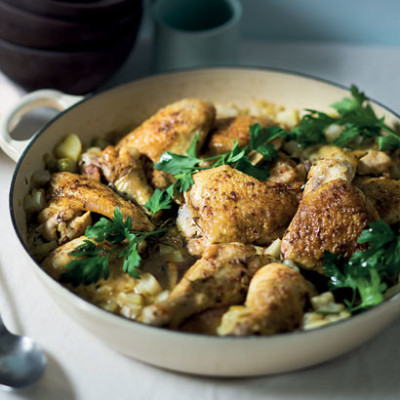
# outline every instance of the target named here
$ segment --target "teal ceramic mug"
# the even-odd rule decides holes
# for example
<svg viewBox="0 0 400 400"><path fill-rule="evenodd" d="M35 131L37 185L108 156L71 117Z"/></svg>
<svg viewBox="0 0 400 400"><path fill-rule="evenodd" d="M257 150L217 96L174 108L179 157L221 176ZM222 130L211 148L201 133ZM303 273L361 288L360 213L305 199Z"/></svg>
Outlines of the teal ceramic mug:
<svg viewBox="0 0 400 400"><path fill-rule="evenodd" d="M154 65L155 71L159 72L197 66L235 65L237 57L239 35L239 22L241 18L242 10L240 0L154 0L152 4L152 13L155 24Z"/></svg>

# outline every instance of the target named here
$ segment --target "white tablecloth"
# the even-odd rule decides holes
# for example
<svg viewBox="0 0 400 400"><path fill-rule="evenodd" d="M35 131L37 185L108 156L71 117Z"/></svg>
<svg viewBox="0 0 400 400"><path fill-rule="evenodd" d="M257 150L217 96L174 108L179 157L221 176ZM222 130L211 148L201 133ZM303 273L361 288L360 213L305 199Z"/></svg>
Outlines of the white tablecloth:
<svg viewBox="0 0 400 400"><path fill-rule="evenodd" d="M45 349L49 360L48 367L43 378L35 387L23 392L6 393L0 391L0 399L55 399L59 400L124 399L160 399L221 400L252 399L338 399L383 400L400 398L400 320L373 340L345 356L325 364L294 373L250 379L215 379L187 376L158 369L135 361L113 351L85 331L59 309L43 291L33 272L20 255L22 251L10 222L8 196L14 165L0 149L0 310L5 321L11 330L35 338ZM279 67L311 74L346 85L355 83L371 97L376 99L400 113L400 48L368 47L324 43L318 44L270 43L253 41L241 43L240 62L244 65ZM140 42L128 62L107 86L149 74L150 69L150 48L147 42ZM12 85L0 72L0 113L24 92Z"/></svg>

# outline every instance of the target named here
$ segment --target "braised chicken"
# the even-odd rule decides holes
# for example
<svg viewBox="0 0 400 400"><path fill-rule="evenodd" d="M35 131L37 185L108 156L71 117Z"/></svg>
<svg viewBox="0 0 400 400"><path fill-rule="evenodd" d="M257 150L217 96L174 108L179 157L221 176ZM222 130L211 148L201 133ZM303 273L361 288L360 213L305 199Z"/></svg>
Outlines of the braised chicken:
<svg viewBox="0 0 400 400"><path fill-rule="evenodd" d="M219 335L233 335L240 336L256 334L264 335L292 331L300 326L307 300L316 292L311 284L298 272L283 264L277 263L271 263L259 269L251 280L244 306L231 306L229 311L223 315L221 323L217 330Z"/></svg>
<svg viewBox="0 0 400 400"><path fill-rule="evenodd" d="M194 238L193 244L189 244L192 253L201 252L203 247L210 244L236 242L246 243L268 244L277 238L281 237L297 209L300 190L299 186L293 186L272 182L262 182L244 173L226 166L219 167L200 172L194 175L194 185L184 194L185 204L180 211L177 223L188 238Z"/></svg>
<svg viewBox="0 0 400 400"><path fill-rule="evenodd" d="M205 101L196 99L185 99L174 103L160 110L133 131L124 137L116 146L117 150L131 148L135 148L142 154L146 155L151 161L156 162L160 160L161 155L167 151L179 154L184 154L189 147L195 136L198 136L197 150L200 149L215 119L215 109L213 105Z"/></svg>
<svg viewBox="0 0 400 400"><path fill-rule="evenodd" d="M150 325L177 327L188 317L207 309L242 303L245 297L251 278L260 267L271 260L265 249L249 246L239 243L211 245L204 252L202 258L190 267L178 284L172 291L168 298L164 301L144 308L140 320Z"/></svg>
<svg viewBox="0 0 400 400"><path fill-rule="evenodd" d="M249 115L239 115L239 116L220 119L216 121L213 131L210 133L211 137L208 146L208 152L211 154L220 154L228 152L232 150L234 142L237 141L240 147L244 147L250 143L249 126L257 123L264 127L273 125L274 123L271 119L264 117L257 117ZM276 142L281 143L281 139Z"/></svg>
<svg viewBox="0 0 400 400"><path fill-rule="evenodd" d="M373 177L360 177L355 179L354 184L365 194L377 211L382 220L391 225L400 222L400 181L383 177L379 178Z"/></svg>
<svg viewBox="0 0 400 400"><path fill-rule="evenodd" d="M41 211L38 216L38 220L41 225L40 229L49 240L54 240L60 233L62 238L66 238L69 240L74 239L64 231L78 217L86 212L93 212L111 218L114 214L115 208L118 206L125 218L131 217L132 221L132 229L140 231L150 231L154 229L153 225L142 211L135 205L129 201L124 199L117 194L110 188L100 183L76 174L65 172L60 172L52 175L47 192L48 206ZM77 236L81 235L82 229L76 231Z"/></svg>
<svg viewBox="0 0 400 400"><path fill-rule="evenodd" d="M348 257L361 246L356 241L363 230L367 227L368 223L378 218L378 214L369 201L361 191L351 183L355 173L354 167L349 161L336 158L319 160L316 165L311 168L300 205L282 240L282 253L285 259L289 259L308 269L315 269L322 273L321 262L325 251Z"/></svg>
<svg viewBox="0 0 400 400"><path fill-rule="evenodd" d="M198 135L198 150L201 147L215 118L215 108L209 103L202 100L192 99L185 99L172 104L160 110L126 136L115 146L109 146L102 152L89 151L82 156L82 170L89 178L94 176L97 180L102 174L106 180L115 186L116 190L142 206L148 201L154 191L149 184L143 168L141 157L145 156L154 163L158 161L163 153L168 151L180 154L185 154L194 138ZM159 170L152 181L155 187L163 188L172 182L171 177Z"/></svg>
<svg viewBox="0 0 400 400"><path fill-rule="evenodd" d="M125 196L139 205L142 206L149 200L154 191L148 182L140 156L140 153L134 148L123 148L118 151L114 146L109 146L102 150L94 148L82 155L81 168L83 174L89 178L101 181L100 180L102 176L114 187L117 192Z"/></svg>
<svg viewBox="0 0 400 400"><path fill-rule="evenodd" d="M83 151L78 136L64 138L54 151L53 165L50 158L42 181L24 200L32 246L45 271L79 296L107 310L150 325L190 332L228 336L267 335L293 331L311 326L349 317L351 313L332 294L335 278L340 288L351 287L354 306L371 307L371 301L383 301L385 287L396 288L398 271L389 276L371 269L370 277L374 292L365 302L352 268L362 268L363 273L389 248L398 250L397 234L394 230L400 222L400 150L380 151L366 127L357 125L351 112L351 129L346 130L343 113L336 119L324 113L311 112L300 120L299 110L287 110L265 103L264 113L251 106L236 113L226 112L206 101L198 99L184 99L162 108L115 144L102 149L95 147ZM361 94L350 103L345 100L344 107L359 107L356 111L371 116L371 109L360 109ZM56 163L65 157L69 159L64 169ZM81 174L49 171L75 170L78 166ZM333 146L333 143L351 143L350 148ZM352 142L348 142L357 129L361 132ZM369 250L350 258L357 250ZM369 265L360 255L367 254ZM133 224L122 224L129 217ZM251 127L254 123L266 128ZM389 260L397 259L396 252Z"/></svg>

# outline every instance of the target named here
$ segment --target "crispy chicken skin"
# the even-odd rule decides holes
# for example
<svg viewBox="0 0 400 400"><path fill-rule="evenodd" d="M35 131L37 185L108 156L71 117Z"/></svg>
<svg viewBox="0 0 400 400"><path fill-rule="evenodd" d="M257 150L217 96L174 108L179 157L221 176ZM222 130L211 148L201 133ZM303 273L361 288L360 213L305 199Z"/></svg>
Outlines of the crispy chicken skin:
<svg viewBox="0 0 400 400"><path fill-rule="evenodd" d="M189 238L194 234L202 236L208 244L233 242L265 244L271 242L282 235L296 211L298 206L298 196L300 189L293 186L272 182L262 182L244 173L226 166L221 166L213 169L202 171L194 175L194 183L188 192L184 193L186 208L181 211L186 211L194 225L187 224L179 226ZM182 219L178 217L178 225Z"/></svg>
<svg viewBox="0 0 400 400"><path fill-rule="evenodd" d="M354 182L354 183L366 196L371 202L377 211L381 219L390 225L400 222L400 181L388 178L364 177L357 177Z"/></svg>
<svg viewBox="0 0 400 400"><path fill-rule="evenodd" d="M214 106L210 103L203 100L195 99L185 99L169 105L160 110L141 125L122 139L116 146L118 151L123 148L136 148L140 153L145 155L154 162L158 161L163 153L167 151L173 152L179 154L184 154L193 140L195 135L199 135L198 144L198 150L200 149L214 121L216 112Z"/></svg>
<svg viewBox="0 0 400 400"><path fill-rule="evenodd" d="M239 304L243 302L251 279L257 270L266 263L271 261L271 257L267 255L265 249L249 246L239 243L229 243L231 244L211 245L206 249L201 259L196 262L185 274L166 300L148 307L143 310L140 320L150 325L177 327L188 317L207 309Z"/></svg>
<svg viewBox="0 0 400 400"><path fill-rule="evenodd" d="M84 212L88 211L100 214L111 219L117 206L125 217L132 217L132 229L140 231L150 231L154 229L153 225L139 207L121 197L110 188L98 182L79 175L67 172L60 172L52 175L48 189L46 194L48 199L48 206L39 213L38 219L41 224L49 224L49 221L55 220L59 223L64 222L68 223L70 220L62 217L69 209L74 216L76 211ZM49 234L58 227L53 228L45 225L45 230L49 230Z"/></svg>
<svg viewBox="0 0 400 400"><path fill-rule="evenodd" d="M362 192L351 183L354 173L354 168L347 160L333 159L323 159L311 168L306 186L298 210L282 240L281 250L285 259L289 259L309 269L315 269L322 273L321 262L325 251L349 257L359 246L356 241L360 234L367 226L369 222L378 218L378 214Z"/></svg>
<svg viewBox="0 0 400 400"><path fill-rule="evenodd" d="M231 151L233 147L233 143L237 140L240 147L244 147L250 143L249 126L257 123L264 127L265 126L270 126L274 124L272 120L265 117L257 117L249 115L239 115L239 116L224 118L217 120L211 134L210 140L208 146L208 153L212 155L216 154L220 154Z"/></svg>
<svg viewBox="0 0 400 400"><path fill-rule="evenodd" d="M314 163L321 159L336 159L344 161L351 165L351 169L348 165L348 172L353 178L358 165L358 160L355 154L351 151L347 149L332 145L325 145L317 147L316 151L313 151L310 155L310 161Z"/></svg>
<svg viewBox="0 0 400 400"><path fill-rule="evenodd" d="M312 286L300 273L281 263L271 263L259 269L251 280L246 300L244 306L232 306L226 314L222 317L222 321L217 331L219 335L231 335L242 336L255 334L266 335L284 332L292 331L299 327L303 316L307 300L312 292L314 291Z"/></svg>

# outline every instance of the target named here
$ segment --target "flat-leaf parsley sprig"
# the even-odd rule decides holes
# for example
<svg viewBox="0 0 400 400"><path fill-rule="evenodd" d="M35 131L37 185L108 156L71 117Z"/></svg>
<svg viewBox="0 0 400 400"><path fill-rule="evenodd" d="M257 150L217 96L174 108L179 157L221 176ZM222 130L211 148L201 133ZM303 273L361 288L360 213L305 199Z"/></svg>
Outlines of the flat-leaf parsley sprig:
<svg viewBox="0 0 400 400"><path fill-rule="evenodd" d="M307 113L302 119L299 124L292 129L288 134L289 138L297 142L303 147L319 144L327 142L324 132L330 125L334 124L342 127L343 129L338 137L331 144L342 147L350 145L353 140L357 138L363 140L371 138L375 138L377 142L379 150L392 150L400 147L400 136L392 129L384 123L384 117L378 118L369 103L367 98L364 93L359 91L355 85L351 85L351 98L344 98L340 101L330 105L339 114L335 117L322 112L310 109L306 109ZM383 130L387 135L383 137L382 132Z"/></svg>
<svg viewBox="0 0 400 400"><path fill-rule="evenodd" d="M140 232L131 230L132 222L131 217L127 217L124 221L122 213L117 206L114 211L114 215L110 220L103 217L95 224L86 228L85 234L87 237L82 244L68 254L77 258L70 261L65 267L67 271L61 275L61 281L76 286L80 284L88 285L97 282L100 278L108 279L109 275L109 266L110 256L115 253L118 258L124 258L122 269L132 277L139 278L137 269L140 265L141 259L138 248L139 244L149 237L162 233L166 229L161 229L149 232Z"/></svg>
<svg viewBox="0 0 400 400"><path fill-rule="evenodd" d="M153 195L145 205L146 208L154 214L163 209L167 209L171 208L172 198L175 190L182 192L189 190L194 181L192 176L199 171L218 167L222 165L227 165L242 172L263 181L269 177L269 169L265 166L253 165L249 158L253 152L259 153L265 161L270 162L278 158L278 154L270 142L277 138L281 138L285 139L287 135L286 131L277 126L264 128L257 124L249 126L250 144L244 147L239 147L238 140L234 142L232 151L210 157L204 158L197 157L196 152L197 143L199 136L195 137L190 145L186 155L181 155L169 152L163 153L158 163L154 164L154 168L168 173L173 175L176 179L175 183L164 190L156 189Z"/></svg>
<svg viewBox="0 0 400 400"><path fill-rule="evenodd" d="M323 266L326 275L329 279L329 285L332 290L343 288L348 288L352 290L353 294L353 298L347 302L347 306L350 311L360 310L374 306L384 301L384 292L387 288L387 282L393 281L398 278L400 271L400 236L393 231L390 226L380 219L370 223L369 228L363 231L357 241L359 243L364 243L368 244L368 250L355 252L351 258L347 261L329 253L325 253Z"/></svg>

